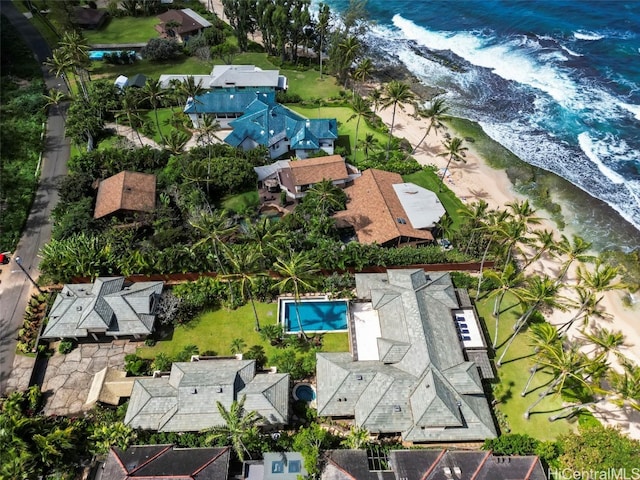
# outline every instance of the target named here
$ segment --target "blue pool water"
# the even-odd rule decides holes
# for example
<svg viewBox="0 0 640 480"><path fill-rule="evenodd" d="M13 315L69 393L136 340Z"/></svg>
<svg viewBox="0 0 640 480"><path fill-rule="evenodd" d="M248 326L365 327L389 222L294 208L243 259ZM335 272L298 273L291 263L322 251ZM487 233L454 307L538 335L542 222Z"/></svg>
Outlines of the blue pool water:
<svg viewBox="0 0 640 480"><path fill-rule="evenodd" d="M294 392L294 398L307 402L310 402L316 399L316 394L314 390L310 385L306 384L300 384L295 387Z"/></svg>
<svg viewBox="0 0 640 480"><path fill-rule="evenodd" d="M119 54L122 52L119 50L116 51L112 50L93 50L89 52L89 56L90 60L102 60L105 55L108 54ZM130 51L127 53L131 54L135 54L135 51Z"/></svg>
<svg viewBox="0 0 640 480"><path fill-rule="evenodd" d="M302 327L305 331L326 331L347 330L347 301L341 300L303 301L298 304L298 310ZM292 300L286 300L282 302L281 308L283 308L285 329L289 332L299 332L300 328L296 311L296 303Z"/></svg>

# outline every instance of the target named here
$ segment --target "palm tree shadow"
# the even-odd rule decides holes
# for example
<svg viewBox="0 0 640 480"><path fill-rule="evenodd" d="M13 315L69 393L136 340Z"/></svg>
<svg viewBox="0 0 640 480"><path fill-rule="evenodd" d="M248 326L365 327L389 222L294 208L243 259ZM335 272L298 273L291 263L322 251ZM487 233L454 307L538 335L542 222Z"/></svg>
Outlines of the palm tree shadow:
<svg viewBox="0 0 640 480"><path fill-rule="evenodd" d="M505 365L511 363L521 360L529 358L535 356L535 353L532 352L532 353L518 357L509 359L510 360L503 361L502 360L501 365ZM500 348L504 343L501 345L497 347Z"/></svg>
<svg viewBox="0 0 640 480"><path fill-rule="evenodd" d="M519 305L520 304L516 303L501 310L500 313L501 315L506 312L507 312L512 309Z"/></svg>
<svg viewBox="0 0 640 480"><path fill-rule="evenodd" d="M485 199L490 197L489 193L486 191L482 189L469 189L469 191L470 195L480 199Z"/></svg>

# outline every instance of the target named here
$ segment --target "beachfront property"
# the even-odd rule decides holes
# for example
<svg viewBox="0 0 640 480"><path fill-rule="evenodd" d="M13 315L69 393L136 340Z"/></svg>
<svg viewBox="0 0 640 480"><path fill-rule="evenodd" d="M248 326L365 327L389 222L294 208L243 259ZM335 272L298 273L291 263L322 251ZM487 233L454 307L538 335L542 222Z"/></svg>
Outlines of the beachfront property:
<svg viewBox="0 0 640 480"><path fill-rule="evenodd" d="M356 274L357 301L350 304L350 352L317 354L316 380L318 415L337 418L353 418L356 424L375 434L398 434L406 443L441 442L479 442L496 436L496 429L482 383L486 371L492 374L482 330L462 327L471 324L458 319L474 320L478 326L477 316L465 292L454 288L449 274L400 269L378 274ZM464 342L473 347L474 357L470 357ZM483 356L480 364L472 361Z"/></svg>
<svg viewBox="0 0 640 480"><path fill-rule="evenodd" d="M134 428L171 432L190 431L197 431L226 424L217 407L219 401L228 411L233 401L245 397L245 410L256 411L262 418L262 426L279 426L287 424L289 419L289 410L290 382L288 374L268 373L257 372L255 360L244 360L233 358L219 358L205 359L201 358L191 362L173 362L170 374L136 380L133 387L124 423Z"/></svg>
<svg viewBox="0 0 640 480"><path fill-rule="evenodd" d="M130 480L134 479L147 480L162 478L169 479L178 479L218 480L227 479L228 475L230 456L230 447L216 448L178 448L172 445L139 445L129 446L126 450L116 447L111 447L98 477L102 480Z"/></svg>
<svg viewBox="0 0 640 480"><path fill-rule="evenodd" d="M279 70L265 70L253 65L215 65L209 75L191 75L195 83L205 90L219 90L232 89L238 91L248 88L251 89L257 89L263 92L274 92L280 90L286 90L288 86L286 77L279 74ZM170 75L164 74L159 77L159 82L162 88L170 88L173 82L184 82L189 75Z"/></svg>
<svg viewBox="0 0 640 480"><path fill-rule="evenodd" d="M290 199L297 201L304 197L307 191L316 184L324 180L330 180L334 186L342 188L352 184L354 180L361 175L357 168L345 162L344 158L339 154L302 160L281 160L265 166L254 167L258 180L258 192L265 199L271 198L275 193L284 191Z"/></svg>
<svg viewBox="0 0 640 480"><path fill-rule="evenodd" d="M485 480L547 480L547 475L538 456L498 456L489 451L421 450L392 450L387 454L381 449L377 451L359 450L335 450L327 452L327 460L321 476L321 480L439 480L458 479Z"/></svg>
<svg viewBox="0 0 640 480"><path fill-rule="evenodd" d="M171 9L158 16L161 23L155 26L156 31L160 34L161 38L167 38L174 39L181 43L187 41L190 37L201 33L204 29L213 26L210 22L188 7L184 9Z"/></svg>
<svg viewBox="0 0 640 480"><path fill-rule="evenodd" d="M94 214L94 218L99 219L113 214L126 213L151 212L155 210L156 200L156 176L152 174L124 171L103 180L99 183Z"/></svg>
<svg viewBox="0 0 640 480"><path fill-rule="evenodd" d="M419 245L433 242L434 238L431 231L446 212L435 193L412 183L405 183L399 174L375 169L367 169L345 191L348 198L346 210L334 213L338 228L353 228L359 242L366 244L376 243L383 246Z"/></svg>
<svg viewBox="0 0 640 480"><path fill-rule="evenodd" d="M93 338L96 342L103 338L117 339L122 338L144 339L153 332L158 301L163 289L163 282L145 282L129 283L122 277L98 277L93 283L71 284L64 285L62 290L56 297L48 317L48 322L41 336L42 340Z"/></svg>

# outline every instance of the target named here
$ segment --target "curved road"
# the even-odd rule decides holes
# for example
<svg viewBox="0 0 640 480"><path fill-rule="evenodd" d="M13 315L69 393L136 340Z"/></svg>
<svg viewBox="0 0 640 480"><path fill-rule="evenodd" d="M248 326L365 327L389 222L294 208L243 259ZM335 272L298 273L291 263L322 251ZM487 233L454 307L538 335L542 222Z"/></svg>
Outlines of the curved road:
<svg viewBox="0 0 640 480"><path fill-rule="evenodd" d="M46 129L46 139L42 159L40 180L32 208L20 240L12 257L21 256L23 266L33 278L38 279L38 252L51 237L51 212L58 200L57 183L66 173L66 166L70 153L69 141L64 137L64 123L62 117L56 108L50 108ZM22 327L22 321L27 302L34 288L23 272L13 262L3 266L0 275L0 395L5 393L7 382L14 362L17 332ZM51 55L51 50L41 35L10 1L0 0L0 13L6 16L16 28L41 64ZM43 76L48 88L57 88L66 92L66 87L43 67Z"/></svg>

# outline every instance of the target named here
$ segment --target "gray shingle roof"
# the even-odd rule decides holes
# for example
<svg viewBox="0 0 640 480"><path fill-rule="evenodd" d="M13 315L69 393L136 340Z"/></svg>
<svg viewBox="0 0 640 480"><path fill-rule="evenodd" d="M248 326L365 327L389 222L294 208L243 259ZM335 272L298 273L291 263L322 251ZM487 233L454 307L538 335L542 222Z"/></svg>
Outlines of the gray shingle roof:
<svg viewBox="0 0 640 480"><path fill-rule="evenodd" d="M450 311L459 307L449 273L431 273L427 275L421 270L390 270L385 274L356 274L356 288L359 299L371 299L379 317L381 335L378 339L379 361L355 361L349 353L318 353L317 358L317 392L318 414L330 416L355 416L356 423L374 432L401 432L406 441L461 441L480 440L497 435L477 369L473 363L465 360Z"/></svg>
<svg viewBox="0 0 640 480"><path fill-rule="evenodd" d="M151 309L155 307L154 297L159 296L163 288L163 282L138 282L125 287L124 277L100 277L92 284L67 284L57 296L50 312L49 321L41 338L57 338L86 337L92 332L115 336L122 335L146 335L152 332L156 313Z"/></svg>
<svg viewBox="0 0 640 480"><path fill-rule="evenodd" d="M182 362L174 363L169 377L140 379L135 382L124 423L137 428L165 431L196 431L225 424L216 405L218 401L228 409L234 400L238 400L246 395L245 409L257 411L264 419L265 423L284 424L288 422L289 408L289 374L255 374L255 360L214 359L195 362Z"/></svg>

